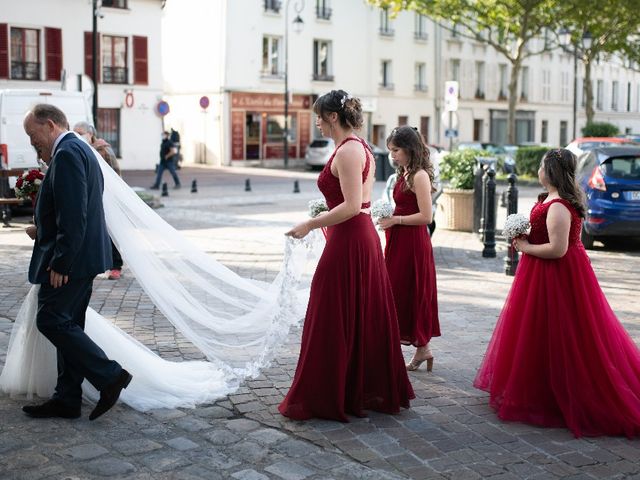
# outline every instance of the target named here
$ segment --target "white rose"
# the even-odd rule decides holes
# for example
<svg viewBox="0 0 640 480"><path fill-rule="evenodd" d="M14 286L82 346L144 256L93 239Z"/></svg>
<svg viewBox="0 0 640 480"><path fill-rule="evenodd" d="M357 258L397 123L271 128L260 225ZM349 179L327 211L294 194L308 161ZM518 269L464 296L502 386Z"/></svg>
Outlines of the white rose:
<svg viewBox="0 0 640 480"><path fill-rule="evenodd" d="M42 182L40 179L35 179L34 184L39 186Z"/></svg>

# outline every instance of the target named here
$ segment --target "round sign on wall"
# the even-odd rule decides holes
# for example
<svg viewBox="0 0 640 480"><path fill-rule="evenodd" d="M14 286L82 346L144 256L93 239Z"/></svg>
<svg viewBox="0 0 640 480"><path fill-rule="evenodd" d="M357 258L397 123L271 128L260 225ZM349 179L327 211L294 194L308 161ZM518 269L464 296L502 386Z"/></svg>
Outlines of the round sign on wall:
<svg viewBox="0 0 640 480"><path fill-rule="evenodd" d="M210 103L210 101L208 97L206 96L202 96L199 100L199 104L203 109L207 109Z"/></svg>
<svg viewBox="0 0 640 480"><path fill-rule="evenodd" d="M157 105L157 111L160 116L164 116L168 114L170 110L169 105L166 101L159 101Z"/></svg>

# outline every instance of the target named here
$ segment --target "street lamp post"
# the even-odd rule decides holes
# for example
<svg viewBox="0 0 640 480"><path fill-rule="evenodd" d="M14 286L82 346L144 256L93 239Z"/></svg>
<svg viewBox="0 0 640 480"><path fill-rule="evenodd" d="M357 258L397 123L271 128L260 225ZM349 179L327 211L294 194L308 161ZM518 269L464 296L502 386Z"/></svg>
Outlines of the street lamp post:
<svg viewBox="0 0 640 480"><path fill-rule="evenodd" d="M94 125L97 131L98 125L98 74L97 69L98 61L97 57L98 53L98 49L97 45L98 43L97 20L99 15L98 4L97 0L93 0L92 5L92 60L93 94L93 100L92 113Z"/></svg>
<svg viewBox="0 0 640 480"><path fill-rule="evenodd" d="M284 44L285 55L284 78L284 136L283 141L284 151L283 153L284 167L288 169L288 149L289 125L288 121L289 101L288 78L288 48L289 44L288 39L289 24L288 19L288 15L290 0L286 0L284 19L285 19L285 27ZM294 7L296 12L296 16L293 21L294 31L299 34L304 26L304 22L300 15L300 13L304 7L304 0L301 0L300 5L297 1Z"/></svg>

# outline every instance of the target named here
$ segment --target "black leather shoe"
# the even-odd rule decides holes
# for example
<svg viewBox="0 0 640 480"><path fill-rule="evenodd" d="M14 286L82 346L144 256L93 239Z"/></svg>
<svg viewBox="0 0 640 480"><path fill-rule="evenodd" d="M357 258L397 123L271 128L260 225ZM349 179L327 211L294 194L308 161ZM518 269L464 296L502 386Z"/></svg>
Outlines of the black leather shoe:
<svg viewBox="0 0 640 480"><path fill-rule="evenodd" d="M114 406L118 399L122 390L126 388L132 380L132 376L130 373L123 369L117 380L112 384L107 387L100 392L100 398L96 405L96 406L89 416L89 420L94 420L105 413Z"/></svg>
<svg viewBox="0 0 640 480"><path fill-rule="evenodd" d="M79 407L75 408L67 406L54 399L51 399L40 405L32 405L24 406L22 409L27 415L33 418L52 418L57 417L71 419L79 418L81 415L81 408Z"/></svg>

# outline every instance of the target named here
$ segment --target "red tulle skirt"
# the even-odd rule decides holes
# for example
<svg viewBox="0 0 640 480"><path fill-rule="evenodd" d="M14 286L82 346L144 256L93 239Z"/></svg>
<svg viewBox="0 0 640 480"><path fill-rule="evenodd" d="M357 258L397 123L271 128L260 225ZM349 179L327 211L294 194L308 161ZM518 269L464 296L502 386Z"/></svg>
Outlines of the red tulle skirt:
<svg viewBox="0 0 640 480"><path fill-rule="evenodd" d="M640 352L611 309L598 283L584 248L579 244L571 247L562 259L548 260L524 255L480 369L475 380L475 386L490 393L490 403L501 419L527 422L535 425L553 427L568 427L576 436L621 435L631 437L640 435Z"/></svg>
<svg viewBox="0 0 640 480"><path fill-rule="evenodd" d="M385 267L379 238L369 216L361 214L328 229L327 243L318 265L312 282L309 302L303 330L300 355L293 383L279 410L285 416L300 420L314 417L348 422L347 415L364 416L367 409L387 413L398 413L401 407L408 408L410 399L414 397L402 355L391 287Z"/></svg>
<svg viewBox="0 0 640 480"><path fill-rule="evenodd" d="M418 347L427 345L433 336L440 336L440 328L438 314L436 272L431 241L426 226L401 226L397 225L385 231L387 240L385 252L385 260L393 290L399 326L401 342Z"/></svg>

